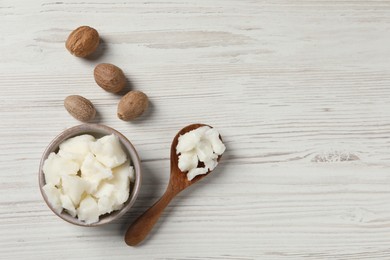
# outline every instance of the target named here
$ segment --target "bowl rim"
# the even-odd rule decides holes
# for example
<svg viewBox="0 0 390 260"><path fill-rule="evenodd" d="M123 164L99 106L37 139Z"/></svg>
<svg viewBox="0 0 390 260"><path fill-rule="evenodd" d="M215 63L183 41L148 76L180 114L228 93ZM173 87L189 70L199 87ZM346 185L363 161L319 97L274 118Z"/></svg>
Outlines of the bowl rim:
<svg viewBox="0 0 390 260"><path fill-rule="evenodd" d="M141 161L135 148L131 142L121 133L117 130L106 125L91 123L86 123L78 125L66 129L56 136L47 146L42 155L39 167L38 178L39 188L42 196L45 202L52 212L62 219L72 224L87 227L91 227L100 226L111 222L123 216L134 204L139 194L142 181ZM50 204L46 195L42 188L46 184L43 171L43 165L50 153L56 151L58 148L60 143L74 136L85 134L91 134L91 133L107 135L114 134L118 137L121 143L126 149L126 153L131 161L131 166L133 166L135 175L135 181L129 195L128 200L124 203L124 207L122 209L114 211L99 219L98 222L87 224L70 215L63 210L60 212L56 212Z"/></svg>

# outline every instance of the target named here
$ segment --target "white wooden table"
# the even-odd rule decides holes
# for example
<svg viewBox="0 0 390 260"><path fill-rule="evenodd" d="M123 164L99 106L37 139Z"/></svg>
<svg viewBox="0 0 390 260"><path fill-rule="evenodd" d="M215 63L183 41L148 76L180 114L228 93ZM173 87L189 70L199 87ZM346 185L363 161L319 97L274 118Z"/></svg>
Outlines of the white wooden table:
<svg viewBox="0 0 390 260"><path fill-rule="evenodd" d="M89 1L23 1L1 0L0 8L0 259L300 259L390 259L390 1L347 0L343 1L290 0L262 1L207 1ZM143 179L142 191L134 207L117 222L98 228L84 228L71 225L56 217L45 204L38 189L37 172L40 158L47 144L62 130L78 124L63 108L63 99L70 94L79 94L92 100L99 112L97 122L111 126L125 134L135 145L142 159ZM140 247L132 248L125 245L123 238L126 227L163 193L169 177L169 150L172 137L185 125L197 122L206 123L218 128L228 146L223 160L213 174L180 195L167 209L151 235ZM152 105L146 115L132 123L121 122L116 116L116 106L120 97L103 91L94 83L92 70L100 62L109 62L121 67L130 81L128 89L142 90L149 95ZM81 25L89 25L98 29L103 41L99 53L89 60L73 57L65 49L64 42L70 31Z"/></svg>

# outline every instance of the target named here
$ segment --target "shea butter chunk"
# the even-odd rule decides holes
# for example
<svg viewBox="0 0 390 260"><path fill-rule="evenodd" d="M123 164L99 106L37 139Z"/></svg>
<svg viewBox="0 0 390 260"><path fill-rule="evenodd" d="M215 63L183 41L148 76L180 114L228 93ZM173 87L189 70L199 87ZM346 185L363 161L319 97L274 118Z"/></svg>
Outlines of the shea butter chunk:
<svg viewBox="0 0 390 260"><path fill-rule="evenodd" d="M99 198L106 196L110 196L117 188L114 185L107 182L102 182L99 186L97 190L93 195L94 197Z"/></svg>
<svg viewBox="0 0 390 260"><path fill-rule="evenodd" d="M213 170L217 165L218 164L217 159L216 161L213 157L213 159L211 159L204 161L204 163L205 167L209 169L209 170Z"/></svg>
<svg viewBox="0 0 390 260"><path fill-rule="evenodd" d="M60 144L60 148L59 153L62 157L73 160L79 163L80 167L82 163L87 154L91 152L89 147L91 143L95 141L95 139L93 136L85 134L68 139L62 143Z"/></svg>
<svg viewBox="0 0 390 260"><path fill-rule="evenodd" d="M99 139L95 143L91 143L90 147L92 152L96 157L98 161L107 167L112 168L116 167L120 165L125 162L127 158L125 153L122 148L120 143L118 137L112 134L112 135L105 136Z"/></svg>
<svg viewBox="0 0 390 260"><path fill-rule="evenodd" d="M78 206L82 195L88 188L88 183L84 180L82 179L78 176L63 176L62 179L62 187L63 193L68 195L72 202L75 206Z"/></svg>
<svg viewBox="0 0 390 260"><path fill-rule="evenodd" d="M93 193L97 190L98 186L102 180L113 177L112 176L112 172L110 168L108 168L103 165L97 160L93 154L89 153L86 157L81 167L81 177L88 182L88 191L89 193Z"/></svg>
<svg viewBox="0 0 390 260"><path fill-rule="evenodd" d="M199 161L204 162L213 158L213 149L210 143L202 140L197 145L195 149L198 157Z"/></svg>
<svg viewBox="0 0 390 260"><path fill-rule="evenodd" d="M187 172L187 179L191 180L198 175L205 174L215 168L218 163L218 157L227 149L220 139L218 131L208 126L203 126L188 132L183 135L180 135L178 139L178 143L176 147L176 153L179 154L178 161L178 167L183 172ZM202 166L202 163L205 167L198 167L198 165Z"/></svg>
<svg viewBox="0 0 390 260"><path fill-rule="evenodd" d="M206 174L208 171L208 169L206 168L194 168L189 171L188 170L187 176L188 180L191 180L198 175Z"/></svg>
<svg viewBox="0 0 390 260"><path fill-rule="evenodd" d="M210 142L214 151L217 155L222 155L226 148L219 137L219 134L217 130L213 128L211 128L205 132L204 138Z"/></svg>
<svg viewBox="0 0 390 260"><path fill-rule="evenodd" d="M198 157L195 151L193 149L192 151L184 152L179 156L179 159L178 164L181 171L188 171L193 168L196 168L198 164Z"/></svg>
<svg viewBox="0 0 390 260"><path fill-rule="evenodd" d="M42 187L42 188L45 193L47 197L48 201L56 213L61 213L62 209L63 209L62 206L60 198L61 193L60 192L52 183L47 183L46 185Z"/></svg>
<svg viewBox="0 0 390 260"><path fill-rule="evenodd" d="M103 196L99 198L98 203L98 207L99 213L100 215L108 213L110 213L114 210L114 205L116 205L116 198L112 195L108 196Z"/></svg>
<svg viewBox="0 0 390 260"><path fill-rule="evenodd" d="M113 193L116 199L116 205L121 205L127 200L129 196L130 182L130 178L133 174L133 167L131 167L129 162L127 160L127 162L120 166L114 169L113 170L113 178L108 182L113 185L117 188L116 189Z"/></svg>
<svg viewBox="0 0 390 260"><path fill-rule="evenodd" d="M116 198L114 194L117 187L114 185L107 182L102 182L99 186L98 190L94 194L94 198L95 196L98 200L98 204L99 212L100 215L107 213L109 213L113 211L113 205L116 204Z"/></svg>
<svg viewBox="0 0 390 260"><path fill-rule="evenodd" d="M57 154L53 153L51 153L48 158L48 159L45 160L43 167L43 171L45 175L45 179L46 183L50 183L54 185L59 185L61 176L68 175L76 175L79 169L79 165L75 162L71 160L64 158Z"/></svg>
<svg viewBox="0 0 390 260"><path fill-rule="evenodd" d="M63 208L73 217L77 216L76 215L76 209L71 199L70 200L70 196L61 194L60 197L60 199L62 207Z"/></svg>
<svg viewBox="0 0 390 260"><path fill-rule="evenodd" d="M77 215L79 220L85 221L85 223L90 224L98 221L99 219L99 212L98 205L96 201L92 196L88 195L80 202L80 206L77 210Z"/></svg>

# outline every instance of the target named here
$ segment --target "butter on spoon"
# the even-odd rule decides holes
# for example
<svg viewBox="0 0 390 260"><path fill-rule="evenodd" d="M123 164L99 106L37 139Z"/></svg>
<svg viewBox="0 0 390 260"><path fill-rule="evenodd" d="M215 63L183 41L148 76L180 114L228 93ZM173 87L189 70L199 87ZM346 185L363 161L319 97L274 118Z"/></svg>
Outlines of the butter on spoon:
<svg viewBox="0 0 390 260"><path fill-rule="evenodd" d="M179 137L184 134L200 127L208 125L202 124L193 124L185 127L177 133L172 142L171 149L170 162L171 170L169 182L165 192L157 202L131 224L125 235L125 243L130 246L135 246L144 240L158 220L164 210L173 198L184 189L197 182L208 175L212 171L210 170L205 174L199 175L190 180L187 179L187 174L181 171L178 166L178 158L179 156L176 152ZM217 160L219 161L222 155L219 155Z"/></svg>

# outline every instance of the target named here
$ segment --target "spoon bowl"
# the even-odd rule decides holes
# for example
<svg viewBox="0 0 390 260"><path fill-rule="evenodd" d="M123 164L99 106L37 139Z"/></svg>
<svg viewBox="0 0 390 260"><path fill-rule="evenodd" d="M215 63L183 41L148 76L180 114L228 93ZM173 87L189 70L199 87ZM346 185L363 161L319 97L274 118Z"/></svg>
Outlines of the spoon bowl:
<svg viewBox="0 0 390 260"><path fill-rule="evenodd" d="M211 171L209 171L205 174L199 175L192 179L191 181L187 179L187 175L179 169L178 162L179 155L176 152L176 148L178 144L178 140L180 136L185 134L200 127L207 126L212 127L204 124L192 124L185 127L178 132L174 138L172 142L170 154L170 165L171 169L169 182L168 187L175 189L178 193L187 187L197 182L207 176ZM199 162L200 165L204 163ZM220 155L218 159L219 161Z"/></svg>
<svg viewBox="0 0 390 260"><path fill-rule="evenodd" d="M169 182L165 192L159 200L143 214L135 220L133 224L128 229L125 235L125 243L130 246L135 246L144 240L158 220L165 208L174 197L184 189L206 177L211 172L210 170L205 174L197 176L191 180L187 180L187 174L179 169L178 164L178 158L179 156L176 152L176 148L178 144L178 140L181 135L203 126L209 126L204 124L192 124L183 128L177 133L172 142L170 156L170 167L171 169ZM221 157L221 154L217 160L219 161ZM200 161L199 164L203 164ZM222 140L221 135L220 138Z"/></svg>

